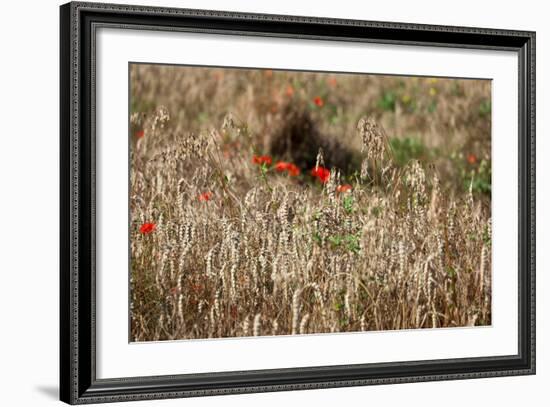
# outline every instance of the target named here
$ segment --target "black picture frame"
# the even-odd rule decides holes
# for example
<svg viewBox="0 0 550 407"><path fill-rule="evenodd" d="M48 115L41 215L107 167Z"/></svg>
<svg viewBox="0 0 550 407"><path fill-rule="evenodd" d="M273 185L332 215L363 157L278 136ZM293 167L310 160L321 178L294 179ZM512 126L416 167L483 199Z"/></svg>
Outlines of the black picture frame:
<svg viewBox="0 0 550 407"><path fill-rule="evenodd" d="M73 2L60 7L60 311L60 399L67 403L76 404L304 389L517 375L535 374L535 32L520 31L289 16ZM504 356L314 367L160 376L102 379L96 379L95 312L95 140L94 130L95 98L94 41L95 29L101 26L113 26L136 30L170 30L239 35L367 42L408 45L516 51L519 58L519 164L518 169L519 189L518 262L519 349L517 354Z"/></svg>

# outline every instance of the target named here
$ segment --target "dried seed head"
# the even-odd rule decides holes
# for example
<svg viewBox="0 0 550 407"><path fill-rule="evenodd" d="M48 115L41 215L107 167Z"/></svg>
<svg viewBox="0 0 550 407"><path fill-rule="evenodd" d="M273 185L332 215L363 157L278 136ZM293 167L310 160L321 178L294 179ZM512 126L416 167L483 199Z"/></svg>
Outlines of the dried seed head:
<svg viewBox="0 0 550 407"><path fill-rule="evenodd" d="M261 314L259 313L255 315L253 326L253 335L255 336L259 336L261 333Z"/></svg>
<svg viewBox="0 0 550 407"><path fill-rule="evenodd" d="M233 114L231 113L227 113L229 114L226 114L223 120L222 129L227 131L229 130L233 130L237 128L236 120Z"/></svg>
<svg viewBox="0 0 550 407"><path fill-rule="evenodd" d="M316 159L316 163L315 168L322 166L324 167L323 151L322 148L319 148Z"/></svg>
<svg viewBox="0 0 550 407"><path fill-rule="evenodd" d="M309 313L306 313L302 318L300 324L299 330L300 334L305 334L307 333L306 328L307 330L307 325L309 321L310 317Z"/></svg>
<svg viewBox="0 0 550 407"><path fill-rule="evenodd" d="M167 108L163 106L160 106L155 112L153 116L151 125L150 126L154 133L158 126L158 128L163 129L166 122L168 122L170 118L169 112Z"/></svg>
<svg viewBox="0 0 550 407"><path fill-rule="evenodd" d="M384 155L385 149L384 136L382 130L373 117L364 117L359 120L357 127L357 130L362 142L361 151L362 153L366 152L367 159L377 159L382 160Z"/></svg>
<svg viewBox="0 0 550 407"><path fill-rule="evenodd" d="M411 196L412 200L411 202L413 209L419 205L424 205L426 202L426 177L425 172L418 160L413 160L406 170L405 179L407 184L411 190Z"/></svg>

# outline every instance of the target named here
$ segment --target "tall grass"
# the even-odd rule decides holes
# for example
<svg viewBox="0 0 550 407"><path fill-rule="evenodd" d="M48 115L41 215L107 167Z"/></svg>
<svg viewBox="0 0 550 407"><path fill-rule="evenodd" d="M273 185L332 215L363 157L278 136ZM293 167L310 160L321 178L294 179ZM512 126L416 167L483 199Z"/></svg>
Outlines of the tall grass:
<svg viewBox="0 0 550 407"><path fill-rule="evenodd" d="M452 160L438 150L436 158L404 158L397 154L390 132L383 129L384 111L369 116L338 112L336 122L346 116L345 122L328 126L317 106L307 106L308 97L278 103L274 113L265 113L260 102L276 80L261 71L248 73L249 77L260 75L254 88L215 84L211 70L181 68L165 71L152 67L136 67L132 74L132 136L130 185L131 295L131 337L132 341L342 332L487 325L491 323L491 220L488 196L463 187ZM477 123L475 132L464 144L448 143L456 151L473 144L490 148L485 125ZM228 106L207 97L220 94L226 102L233 96L237 105L247 98L251 114L226 115ZM185 103L180 93L163 87L169 72L175 88L191 90ZM296 163L300 174L278 169L276 161ZM302 130L304 140L280 141L295 128ZM349 83L339 78L344 89L332 98L346 102ZM317 168L330 170L328 177L312 176ZM301 73L289 76L295 93ZM439 141L424 140L427 149L436 149ZM272 162L252 159L263 152ZM318 86L319 75L303 86ZM330 133L342 128L339 138Z"/></svg>

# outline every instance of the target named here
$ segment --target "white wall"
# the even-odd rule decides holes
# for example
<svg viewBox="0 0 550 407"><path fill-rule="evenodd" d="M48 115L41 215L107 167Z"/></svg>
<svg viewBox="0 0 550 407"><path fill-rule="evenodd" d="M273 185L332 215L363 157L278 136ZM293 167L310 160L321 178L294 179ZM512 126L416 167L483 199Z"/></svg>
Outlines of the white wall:
<svg viewBox="0 0 550 407"><path fill-rule="evenodd" d="M2 406L25 405L39 406L57 403L58 361L58 94L58 0L8 2L2 5L0 84L0 244L0 368L1 380L0 399ZM385 2L279 0L266 2L238 0L140 1L130 3L182 7L394 21L533 30L537 31L537 106L539 114L537 127L538 187L537 201L538 213L538 292L537 311L538 372L536 376L368 387L216 397L185 400L187 406L244 405L314 405L329 406L349 404L392 405L403 402L407 405L438 406L490 405L503 406L523 404L545 405L543 399L549 399L550 365L548 346L550 296L542 297L549 283L543 271L547 256L544 249L549 243L544 231L550 226L550 217L544 210L549 203L550 184L543 182L550 166L544 160L550 153L549 141L542 135L549 132L550 121L547 116L550 82L545 73L549 72L550 33L543 2L533 0L518 2L464 0L460 2L396 0ZM134 405L181 406L182 400L143 403Z"/></svg>

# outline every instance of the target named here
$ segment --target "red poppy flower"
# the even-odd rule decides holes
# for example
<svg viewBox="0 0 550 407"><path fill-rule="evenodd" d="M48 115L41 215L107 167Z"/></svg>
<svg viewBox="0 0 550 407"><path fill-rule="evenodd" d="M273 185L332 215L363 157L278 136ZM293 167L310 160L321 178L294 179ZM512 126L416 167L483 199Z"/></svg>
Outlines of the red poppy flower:
<svg viewBox="0 0 550 407"><path fill-rule="evenodd" d="M143 223L139 230L141 234L148 234L154 231L156 227L156 224L152 223Z"/></svg>
<svg viewBox="0 0 550 407"><path fill-rule="evenodd" d="M210 200L212 196L212 193L210 192L203 192L205 193L201 193L198 197L198 200L202 202L205 202Z"/></svg>
<svg viewBox="0 0 550 407"><path fill-rule="evenodd" d="M343 185L339 185L337 188L337 192L342 193L344 193L350 191L352 188L353 187L349 184L345 184Z"/></svg>
<svg viewBox="0 0 550 407"><path fill-rule="evenodd" d="M272 159L271 157L266 155L261 155L263 156L253 156L253 160L252 160L254 164L259 164L259 165L263 164L270 165L272 164Z"/></svg>
<svg viewBox="0 0 550 407"><path fill-rule="evenodd" d="M276 171L280 172L287 171L289 168L291 164L291 163L279 161L279 162L276 163L275 167Z"/></svg>
<svg viewBox="0 0 550 407"><path fill-rule="evenodd" d="M287 171L290 176L296 176L300 174L300 169L295 164L287 162L280 161L276 163L275 167L276 171L281 172Z"/></svg>
<svg viewBox="0 0 550 407"><path fill-rule="evenodd" d="M332 77L328 79L328 84L332 87L336 87L337 83L337 79L333 77Z"/></svg>
<svg viewBox="0 0 550 407"><path fill-rule="evenodd" d="M290 176L296 176L300 174L300 169L294 164L290 163L288 166L287 170Z"/></svg>
<svg viewBox="0 0 550 407"><path fill-rule="evenodd" d="M136 131L135 135L137 139L143 138L145 133L144 134L144 130L138 130L140 131Z"/></svg>
<svg viewBox="0 0 550 407"><path fill-rule="evenodd" d="M330 170L326 168L319 166L318 167L314 167L311 171L311 175L318 178L323 184L327 182L329 180L330 176Z"/></svg>
<svg viewBox="0 0 550 407"><path fill-rule="evenodd" d="M472 165L473 165L477 162L477 158L474 154L470 153L467 157L467 162Z"/></svg>
<svg viewBox="0 0 550 407"><path fill-rule="evenodd" d="M315 105L319 107L323 107L324 103L324 101L321 97L317 96L316 96L313 101Z"/></svg>

